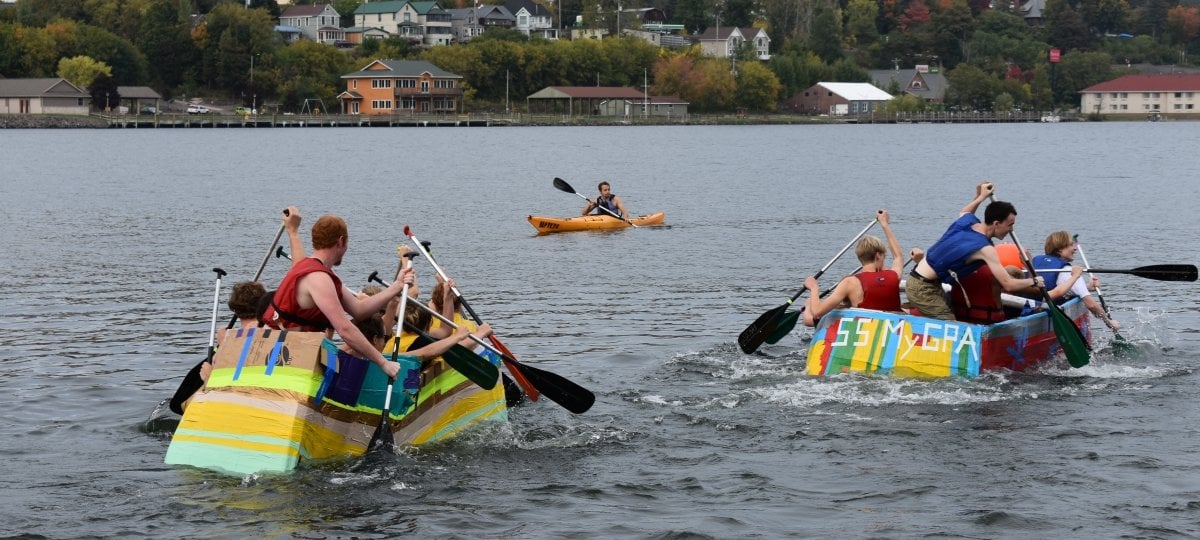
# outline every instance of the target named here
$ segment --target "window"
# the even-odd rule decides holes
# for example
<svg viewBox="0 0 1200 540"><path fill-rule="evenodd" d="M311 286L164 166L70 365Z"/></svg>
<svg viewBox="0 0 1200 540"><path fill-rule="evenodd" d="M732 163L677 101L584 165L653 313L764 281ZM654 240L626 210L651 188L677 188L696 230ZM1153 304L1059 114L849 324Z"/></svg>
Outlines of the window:
<svg viewBox="0 0 1200 540"><path fill-rule="evenodd" d="M1176 103L1176 104L1172 105L1175 110L1178 110L1182 108L1181 104Z"/></svg>
<svg viewBox="0 0 1200 540"><path fill-rule="evenodd" d="M409 79L401 79L397 81L397 88L415 88L415 80Z"/></svg>
<svg viewBox="0 0 1200 540"><path fill-rule="evenodd" d="M1128 93L1126 92L1121 92L1120 94L1120 98L1123 99L1129 98L1128 97Z"/></svg>
<svg viewBox="0 0 1200 540"><path fill-rule="evenodd" d="M1182 98L1182 92L1175 92L1174 95L1175 98Z"/></svg>
<svg viewBox="0 0 1200 540"><path fill-rule="evenodd" d="M1190 103L1185 105L1185 109L1188 110L1192 110L1194 107L1194 105Z"/></svg>
<svg viewBox="0 0 1200 540"><path fill-rule="evenodd" d="M438 80L434 82L436 88L443 89L454 88L454 80Z"/></svg>
<svg viewBox="0 0 1200 540"><path fill-rule="evenodd" d="M399 103L399 108L406 109L414 109L414 98L402 98Z"/></svg>
<svg viewBox="0 0 1200 540"><path fill-rule="evenodd" d="M1148 99L1150 96L1151 95L1147 92L1143 92L1142 95L1143 99Z"/></svg>
<svg viewBox="0 0 1200 540"><path fill-rule="evenodd" d="M1118 110L1118 105L1114 104L1110 105L1110 110Z"/></svg>
<svg viewBox="0 0 1200 540"><path fill-rule="evenodd" d="M425 80L424 80L422 81L421 82L421 93L428 93L429 91L429 81Z"/></svg>
<svg viewBox="0 0 1200 540"><path fill-rule="evenodd" d="M528 26L528 16L523 14L518 16L517 25L519 27L524 27Z"/></svg>
<svg viewBox="0 0 1200 540"><path fill-rule="evenodd" d="M1118 93L1114 92L1110 94L1111 99L1112 98L1116 98L1118 97Z"/></svg>
<svg viewBox="0 0 1200 540"><path fill-rule="evenodd" d="M377 89L392 88L392 79L372 79L372 88Z"/></svg>
<svg viewBox="0 0 1200 540"><path fill-rule="evenodd" d="M1121 110L1128 110L1128 105L1126 104L1121 104L1120 107Z"/></svg>
<svg viewBox="0 0 1200 540"><path fill-rule="evenodd" d="M1160 97L1160 93L1158 92L1154 92L1151 94L1151 98L1154 99L1159 99Z"/></svg>
<svg viewBox="0 0 1200 540"><path fill-rule="evenodd" d="M356 101L351 103L351 113L354 114L360 114L360 103Z"/></svg>
<svg viewBox="0 0 1200 540"><path fill-rule="evenodd" d="M403 21L406 22L411 22L411 13L405 12L403 16Z"/></svg>
<svg viewBox="0 0 1200 540"><path fill-rule="evenodd" d="M1160 105L1158 104L1153 104L1152 107L1152 109L1156 111L1160 109Z"/></svg>
<svg viewBox="0 0 1200 540"><path fill-rule="evenodd" d="M372 100L372 108L377 110L392 109L392 100Z"/></svg>

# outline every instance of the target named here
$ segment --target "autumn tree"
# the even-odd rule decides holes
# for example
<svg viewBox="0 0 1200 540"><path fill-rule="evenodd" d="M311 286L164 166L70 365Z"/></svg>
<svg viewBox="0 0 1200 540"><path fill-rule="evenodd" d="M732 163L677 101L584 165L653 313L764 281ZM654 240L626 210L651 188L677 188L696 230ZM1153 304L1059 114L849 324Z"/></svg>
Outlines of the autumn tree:
<svg viewBox="0 0 1200 540"><path fill-rule="evenodd" d="M736 95L735 102L737 106L756 111L771 111L775 110L782 86L773 72L762 64L755 61L739 64L736 82Z"/></svg>
<svg viewBox="0 0 1200 540"><path fill-rule="evenodd" d="M98 75L102 73L109 77L113 74L111 67L88 56L77 56L69 58L61 58L58 64L57 76L67 80L76 86L82 88L89 88Z"/></svg>

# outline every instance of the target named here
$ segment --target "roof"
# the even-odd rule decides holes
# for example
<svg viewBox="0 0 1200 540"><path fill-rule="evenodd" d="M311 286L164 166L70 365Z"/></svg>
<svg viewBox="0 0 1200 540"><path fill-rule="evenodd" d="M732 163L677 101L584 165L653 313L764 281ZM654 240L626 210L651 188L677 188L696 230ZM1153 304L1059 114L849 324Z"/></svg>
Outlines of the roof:
<svg viewBox="0 0 1200 540"><path fill-rule="evenodd" d="M1020 11L1025 18L1042 18L1045 7L1046 0L1029 0L1021 6Z"/></svg>
<svg viewBox="0 0 1200 540"><path fill-rule="evenodd" d="M737 30L738 34L745 39L751 39L759 33L760 29L752 27L741 28L731 27L709 27L702 33L695 36L695 39L702 41L721 40L726 40Z"/></svg>
<svg viewBox="0 0 1200 540"><path fill-rule="evenodd" d="M433 12L443 11L436 1L412 1L408 2L418 14L424 15Z"/></svg>
<svg viewBox="0 0 1200 540"><path fill-rule="evenodd" d="M452 78L461 79L462 76L443 70L427 61L419 60L375 60L357 72L342 75L342 79L357 78L378 78L382 76L399 77L415 77L427 73L436 78ZM374 69L382 66L383 69Z"/></svg>
<svg viewBox="0 0 1200 540"><path fill-rule="evenodd" d="M329 4L314 4L312 5L293 5L284 10L280 15L281 18L288 17L312 17L321 15Z"/></svg>
<svg viewBox="0 0 1200 540"><path fill-rule="evenodd" d="M1149 92L1200 91L1200 74L1134 74L1103 82L1081 90L1080 93L1114 92Z"/></svg>
<svg viewBox="0 0 1200 540"><path fill-rule="evenodd" d="M850 101L884 101L893 99L893 96L882 90L868 83L821 82L816 84Z"/></svg>
<svg viewBox="0 0 1200 540"><path fill-rule="evenodd" d="M123 98L150 99L162 99L161 95L151 88L146 86L117 86L118 94Z"/></svg>
<svg viewBox="0 0 1200 540"><path fill-rule="evenodd" d="M90 96L86 91L61 78L0 79L0 97L30 97L53 96L86 97Z"/></svg>
<svg viewBox="0 0 1200 540"><path fill-rule="evenodd" d="M549 86L527 97L537 99L564 99L568 98L579 99L643 99L643 92L632 88L624 87L563 86Z"/></svg>
<svg viewBox="0 0 1200 540"><path fill-rule="evenodd" d="M507 0L504 5L511 13L515 14L523 8L529 13L534 16L551 16L548 10L543 6L530 0Z"/></svg>
<svg viewBox="0 0 1200 540"><path fill-rule="evenodd" d="M944 96L948 83L943 73L930 71L926 72L920 72L916 69L903 69L899 70L869 70L869 77L877 88L887 88L894 79L901 91L924 98L933 98L940 99ZM919 76L925 83L925 87L919 89L911 88L912 81Z"/></svg>
<svg viewBox="0 0 1200 540"><path fill-rule="evenodd" d="M367 2L358 6L353 13L356 15L394 13L399 12L408 2L404 0L386 0L379 2Z"/></svg>

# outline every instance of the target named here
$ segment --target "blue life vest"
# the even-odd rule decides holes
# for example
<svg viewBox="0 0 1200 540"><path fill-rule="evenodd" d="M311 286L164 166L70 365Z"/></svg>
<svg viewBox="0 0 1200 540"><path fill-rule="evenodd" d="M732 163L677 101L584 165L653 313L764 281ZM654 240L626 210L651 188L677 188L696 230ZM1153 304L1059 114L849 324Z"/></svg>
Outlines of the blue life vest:
<svg viewBox="0 0 1200 540"><path fill-rule="evenodd" d="M1070 265L1069 261L1054 255L1039 255L1034 257L1031 261L1034 270L1039 272L1039 276L1043 277L1046 289L1050 290L1055 288L1061 273L1047 271L1043 273L1040 271L1061 269Z"/></svg>
<svg viewBox="0 0 1200 540"><path fill-rule="evenodd" d="M937 278L944 282L949 282L949 277L952 272L959 276L967 276L983 265L983 261L966 262L966 258L983 247L991 245L991 241L987 236L976 231L971 228L974 224L981 223L974 214L965 214L953 223L942 236L925 254L925 259L937 274Z"/></svg>
<svg viewBox="0 0 1200 540"><path fill-rule="evenodd" d="M597 197L597 215L609 215L623 217L614 202L615 194L612 194L607 200L601 197ZM611 213L605 212L602 208L608 209Z"/></svg>

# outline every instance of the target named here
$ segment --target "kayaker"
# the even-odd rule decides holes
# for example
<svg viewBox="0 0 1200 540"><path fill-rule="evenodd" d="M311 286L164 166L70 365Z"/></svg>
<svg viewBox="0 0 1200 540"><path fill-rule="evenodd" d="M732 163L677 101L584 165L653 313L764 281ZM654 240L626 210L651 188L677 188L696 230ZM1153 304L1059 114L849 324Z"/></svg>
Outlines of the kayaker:
<svg viewBox="0 0 1200 540"><path fill-rule="evenodd" d="M1111 319L1102 306L1090 293L1099 285L1099 279L1092 275L1090 282L1080 278L1084 269L1070 264L1078 247L1071 234L1066 230L1053 232L1046 239L1044 245L1045 254L1033 257L1031 262L1035 271L1044 276L1048 294L1052 300L1060 304L1074 297L1080 297L1089 311L1115 332L1119 330L1120 324ZM1054 272L1048 270L1060 270L1070 268L1069 276L1062 272Z"/></svg>
<svg viewBox="0 0 1200 540"><path fill-rule="evenodd" d="M918 263L906 281L907 301L925 317L946 320L956 320L941 284L966 276L982 265L987 265L993 276L1005 291L1013 292L1029 286L1042 286L1042 277L1024 279L1012 278L1000 262L996 250L991 242L991 238L1003 238L1014 229L1017 213L1013 204L1003 201L994 201L985 208L984 221L980 222L975 213L979 205L992 194L995 185L986 181L977 185L975 197L963 207L959 217L933 246L926 250L924 259Z"/></svg>
<svg viewBox="0 0 1200 540"><path fill-rule="evenodd" d="M901 247L890 226L890 216L886 209L880 209L876 217L885 234L892 256L892 263L890 267L885 266L887 255L883 242L875 236L865 236L856 245L855 252L862 266L862 272L843 278L827 297L820 299L819 284L814 276L806 277L805 284L809 291L804 314L805 325L813 326L820 317L846 302L852 307L895 312L901 312L899 288L901 274L904 264Z"/></svg>
<svg viewBox="0 0 1200 540"><path fill-rule="evenodd" d="M624 206L620 197L611 193L611 187L608 181L603 181L598 184L599 195L596 200L588 199L588 204L583 210L582 215L588 215L594 208L596 211L596 215L611 215L620 219L627 220L629 215Z"/></svg>
<svg viewBox="0 0 1200 540"><path fill-rule="evenodd" d="M401 293L404 284L412 282L412 268L405 269L402 276L380 294L360 299L346 291L333 268L341 263L348 248L348 227L342 217L326 215L318 219L311 229L312 256L295 263L282 280L271 305L264 316L268 325L278 329L298 329L302 331L334 330L348 346L361 357L375 363L389 377L395 377L399 368L398 364L388 361L351 321L351 317L361 319L369 317L384 309L389 300ZM409 354L432 357L439 356L464 336L452 336Z"/></svg>

